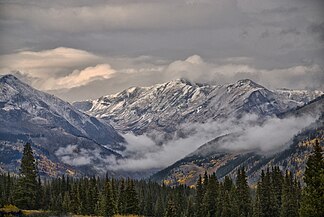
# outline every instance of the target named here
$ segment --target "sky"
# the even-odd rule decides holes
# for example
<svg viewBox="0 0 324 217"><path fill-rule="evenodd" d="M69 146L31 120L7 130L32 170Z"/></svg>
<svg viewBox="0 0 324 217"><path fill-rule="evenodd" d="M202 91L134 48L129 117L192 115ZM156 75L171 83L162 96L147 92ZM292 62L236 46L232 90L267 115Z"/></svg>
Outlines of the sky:
<svg viewBox="0 0 324 217"><path fill-rule="evenodd" d="M203 82L217 84L229 83L244 78L249 78L269 88L316 89L324 90L324 0L146 0L27 0L0 0L0 74L12 73L36 88L56 95L68 101L91 99L117 92L132 86L148 86L179 78L186 78L195 82Z"/></svg>

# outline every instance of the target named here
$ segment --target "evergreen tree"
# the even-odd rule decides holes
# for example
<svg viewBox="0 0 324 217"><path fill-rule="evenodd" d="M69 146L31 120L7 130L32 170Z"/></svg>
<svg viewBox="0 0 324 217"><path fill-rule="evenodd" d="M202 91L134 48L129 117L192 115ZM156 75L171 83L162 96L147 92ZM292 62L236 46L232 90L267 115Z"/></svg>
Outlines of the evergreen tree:
<svg viewBox="0 0 324 217"><path fill-rule="evenodd" d="M195 216L194 201L192 197L189 197L188 202L187 208L186 211L186 215L184 216L189 217L193 217Z"/></svg>
<svg viewBox="0 0 324 217"><path fill-rule="evenodd" d="M195 201L196 207L196 217L204 217L204 207L202 202L203 202L204 197L204 193L202 179L201 175L200 174L196 185L196 197Z"/></svg>
<svg viewBox="0 0 324 217"><path fill-rule="evenodd" d="M145 199L145 196L143 200L144 202L144 215L147 216L154 216L154 209L153 198L151 194L152 193L148 193L147 197Z"/></svg>
<svg viewBox="0 0 324 217"><path fill-rule="evenodd" d="M123 179L121 179L120 184L118 200L118 212L121 214L125 214L126 212L126 197L127 197L126 193L125 180Z"/></svg>
<svg viewBox="0 0 324 217"><path fill-rule="evenodd" d="M65 191L62 204L63 212L64 213L69 213L71 210L71 201L70 197L69 192Z"/></svg>
<svg viewBox="0 0 324 217"><path fill-rule="evenodd" d="M272 176L269 169L267 169L266 175L262 169L261 174L260 181L258 182L256 199L255 200L254 211L254 215L252 216L259 217L276 217L280 216L280 208L278 205L273 185Z"/></svg>
<svg viewBox="0 0 324 217"><path fill-rule="evenodd" d="M243 217L247 217L251 216L252 212L251 202L250 193L250 189L247 182L247 178L244 167L242 169L238 169L236 186L237 185L236 191L238 210L240 216Z"/></svg>
<svg viewBox="0 0 324 217"><path fill-rule="evenodd" d="M204 215L210 217L215 217L216 215L217 204L218 190L218 184L217 179L215 173L213 173L211 177L209 179L205 195L204 196L203 202L204 210Z"/></svg>
<svg viewBox="0 0 324 217"><path fill-rule="evenodd" d="M153 216L158 217L163 217L164 215L164 208L163 201L160 195L157 199L157 200L155 204L154 213L156 214Z"/></svg>
<svg viewBox="0 0 324 217"><path fill-rule="evenodd" d="M273 169L272 167L271 178L271 188L273 192L274 196L273 201L274 199L274 203L273 205L277 211L276 210L276 214L279 214L280 212L282 201L282 192L283 180L283 176L279 168L280 167L274 167Z"/></svg>
<svg viewBox="0 0 324 217"><path fill-rule="evenodd" d="M103 207L101 208L102 212L105 217L112 217L115 213L114 214L114 209L113 192L111 182L108 180L106 180L103 197L101 198Z"/></svg>
<svg viewBox="0 0 324 217"><path fill-rule="evenodd" d="M138 203L139 205L138 198L137 193L136 193L134 184L133 180L129 179L128 179L127 183L126 192L126 200L125 213L128 214L137 214L138 212Z"/></svg>
<svg viewBox="0 0 324 217"><path fill-rule="evenodd" d="M179 216L179 212L177 208L176 204L172 195L171 195L168 200L168 202L165 213L165 217L177 217Z"/></svg>
<svg viewBox="0 0 324 217"><path fill-rule="evenodd" d="M281 214L281 217L297 217L299 216L298 211L298 202L299 204L298 197L298 190L294 180L293 181L293 177L290 172L286 171L286 175L285 175L283 188L282 195Z"/></svg>
<svg viewBox="0 0 324 217"><path fill-rule="evenodd" d="M303 191L301 207L300 212L301 216L310 217L320 217L324 216L324 211L323 207L324 201L324 162L322 153L322 149L320 145L318 140L316 140L313 152L309 158L306 164L305 176L304 179L306 186Z"/></svg>
<svg viewBox="0 0 324 217"><path fill-rule="evenodd" d="M26 143L24 147L23 154L21 161L20 175L19 178L17 185L15 189L15 202L18 207L24 209L35 209L37 197L37 188L39 184L37 182L37 172L36 161L33 155L33 152L30 143Z"/></svg>

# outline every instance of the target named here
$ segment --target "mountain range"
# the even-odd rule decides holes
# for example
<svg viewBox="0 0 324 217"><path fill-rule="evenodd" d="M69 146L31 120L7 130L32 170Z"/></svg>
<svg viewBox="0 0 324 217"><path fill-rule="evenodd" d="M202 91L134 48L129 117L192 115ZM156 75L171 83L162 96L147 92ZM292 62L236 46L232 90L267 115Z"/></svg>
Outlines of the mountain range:
<svg viewBox="0 0 324 217"><path fill-rule="evenodd" d="M308 115L314 115L315 119L308 125L300 131L285 143L281 144L281 148L274 153L257 150L246 150L228 149L226 146L233 143L242 138L241 135L236 133L220 136L212 140L201 146L196 150L187 156L168 167L153 175L152 180L163 182L168 185L174 185L183 184L191 186L197 182L199 174L203 176L206 170L209 174L216 172L217 177L221 179L228 175L235 179L237 169L243 166L245 167L250 184L255 184L262 170L266 170L277 165L283 171L288 170L294 172L299 180L303 182L303 175L308 157L312 151L312 146L315 142L315 140L324 141L324 96L321 96L305 105L280 115L282 119L296 117L304 117ZM263 142L261 141L261 148Z"/></svg>
<svg viewBox="0 0 324 217"><path fill-rule="evenodd" d="M120 159L132 158L123 154L129 145L123 135L131 133L135 136L145 135L154 140L157 146L163 147L165 141L171 141L175 138L188 138L194 133L187 130L187 125L204 124L212 122L223 123L229 120L239 122L248 116L254 115L253 121L248 123L261 127L274 118L284 119L306 115L313 115L314 120L283 145L281 144L282 149L270 155L265 154L257 150L239 150L231 151L220 148L232 143L234 138L238 138L246 131L228 132L215 132L213 139L205 144L197 144L197 150L170 166L153 175L152 179L172 185L183 184L191 185L196 181L197 177L205 171L214 172L221 178L225 175L232 175L240 165L245 165L248 169L249 181L253 184L254 178L261 169L271 165L292 166L290 162L295 156L306 156L310 149L300 149L308 138L323 138L323 114L317 111L323 112L323 92L319 91L281 89L277 90L270 90L248 79L240 80L232 84L216 85L195 83L185 79L180 79L148 87L132 87L116 94L104 96L94 100L86 100L70 104L54 96L37 90L22 82L11 74L0 77L0 169L4 170L17 171L23 145L27 141L32 143L43 175L55 176L61 174L77 175L82 174L102 174L106 172ZM295 171L301 171L305 160L300 158L301 163ZM115 171L108 171L114 174L128 174L124 172Z"/></svg>
<svg viewBox="0 0 324 217"><path fill-rule="evenodd" d="M324 93L320 91L292 90L284 89L270 90L248 79L240 80L232 84L218 85L203 84L195 83L185 79L178 79L169 82L148 87L132 87L116 94L104 96L94 100L89 100L72 103L76 108L98 118L105 120L121 132L131 132L137 135L145 134L150 135L154 135L158 132L164 135L163 139L166 139L175 133L180 136L184 136L182 130L183 126L193 123L204 123L215 120L219 121L234 118L240 118L246 114L256 114L258 117L263 118L277 115L296 107L301 106Z"/></svg>

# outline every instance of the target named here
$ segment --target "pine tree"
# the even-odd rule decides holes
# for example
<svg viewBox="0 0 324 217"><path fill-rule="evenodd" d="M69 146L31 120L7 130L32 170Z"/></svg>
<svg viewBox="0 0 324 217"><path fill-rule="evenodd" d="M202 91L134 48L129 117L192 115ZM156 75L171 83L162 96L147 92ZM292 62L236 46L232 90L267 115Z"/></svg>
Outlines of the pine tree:
<svg viewBox="0 0 324 217"><path fill-rule="evenodd" d="M114 214L114 209L113 192L111 182L108 180L106 180L104 191L103 198L100 199L102 199L103 207L101 208L102 212L105 217L112 217L115 213Z"/></svg>
<svg viewBox="0 0 324 217"><path fill-rule="evenodd" d="M125 213L128 214L137 214L139 209L138 206L139 203L137 193L136 193L134 184L133 180L129 179L128 179L127 183L126 192L126 200Z"/></svg>
<svg viewBox="0 0 324 217"><path fill-rule="evenodd" d="M163 201L160 195L157 199L157 200L155 204L154 211L155 215L153 216L158 217L163 217L164 215L164 208Z"/></svg>
<svg viewBox="0 0 324 217"><path fill-rule="evenodd" d="M306 164L305 177L304 179L306 186L303 191L300 213L302 217L320 217L324 216L324 211L323 207L324 201L324 162L322 153L322 149L320 145L318 140L316 140L313 152L309 158Z"/></svg>
<svg viewBox="0 0 324 217"><path fill-rule="evenodd" d="M196 207L196 217L204 217L204 207L202 202L204 197L204 193L202 179L201 175L200 174L196 185L196 197L195 201Z"/></svg>
<svg viewBox="0 0 324 217"><path fill-rule="evenodd" d="M189 197L187 206L186 211L186 215L184 216L189 217L193 217L195 216L194 201L192 197Z"/></svg>
<svg viewBox="0 0 324 217"><path fill-rule="evenodd" d="M218 184L217 179L215 173L213 173L211 177L209 179L205 195L204 196L203 202L204 210L204 215L210 217L215 217L216 215L217 207L218 189Z"/></svg>
<svg viewBox="0 0 324 217"><path fill-rule="evenodd" d="M252 212L251 201L250 194L250 190L247 182L247 178L244 167L242 169L238 169L237 178L237 184L236 182L237 187L236 189L239 214L239 215L243 217L247 217L251 216Z"/></svg>
<svg viewBox="0 0 324 217"><path fill-rule="evenodd" d="M179 212L177 208L176 204L172 195L171 195L168 200L168 201L165 213L165 217L177 217L179 216Z"/></svg>
<svg viewBox="0 0 324 217"><path fill-rule="evenodd" d="M18 207L24 209L34 209L36 205L37 189L38 184L37 181L37 172L36 161L33 155L33 152L30 143L26 143L24 147L23 154L21 162L20 174L18 182L15 191L15 202Z"/></svg>
<svg viewBox="0 0 324 217"><path fill-rule="evenodd" d="M298 197L298 189L296 188L297 186L294 180L293 181L293 177L290 172L286 171L286 175L285 175L283 188L282 193L281 215L281 217L295 217L299 216L298 209L298 202L299 204Z"/></svg>
<svg viewBox="0 0 324 217"><path fill-rule="evenodd" d="M68 191L65 191L62 204L63 212L64 213L69 213L71 210L71 203L70 196Z"/></svg>
<svg viewBox="0 0 324 217"><path fill-rule="evenodd" d="M126 213L125 209L126 211L126 197L127 197L126 193L125 180L123 179L121 179L120 184L118 200L118 210L119 214L124 214Z"/></svg>
<svg viewBox="0 0 324 217"><path fill-rule="evenodd" d="M148 193L147 197L145 198L144 196L144 212L145 216L154 216L154 211L153 198L151 194L152 193Z"/></svg>
<svg viewBox="0 0 324 217"><path fill-rule="evenodd" d="M273 193L274 199L273 197L274 202L273 204L278 213L275 214L279 214L280 212L282 201L282 188L284 180L283 181L283 176L279 168L280 167L274 167L273 169L272 167L271 178L271 188Z"/></svg>

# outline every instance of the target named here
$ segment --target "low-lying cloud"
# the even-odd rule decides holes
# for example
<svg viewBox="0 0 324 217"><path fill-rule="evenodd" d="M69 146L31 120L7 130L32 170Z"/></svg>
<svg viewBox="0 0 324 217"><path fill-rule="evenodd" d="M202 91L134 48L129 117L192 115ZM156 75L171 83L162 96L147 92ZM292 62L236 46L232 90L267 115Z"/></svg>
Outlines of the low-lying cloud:
<svg viewBox="0 0 324 217"><path fill-rule="evenodd" d="M255 151L265 154L272 154L288 147L293 136L297 134L306 127L315 122L317 117L312 115L280 119L276 117L269 118L261 122L258 116L254 115L246 115L239 120L234 119L219 121L212 121L202 124L194 123L182 125L180 130L188 136L184 138L180 138L175 135L173 139L161 143L161 139L155 139L151 136L145 135L141 135L137 136L130 133L124 135L127 142L126 150L121 153L125 158L116 158L114 155L106 156L101 155L99 150L89 150L80 148L76 145L70 145L58 149L55 154L65 163L76 166L92 165L97 171L106 172L107 170L120 171L143 172L165 168L188 155L195 153L201 155L213 153L218 151L239 152ZM215 143L204 145L208 142L223 135L228 135L219 140ZM155 132L154 138L163 138L162 133Z"/></svg>
<svg viewBox="0 0 324 217"><path fill-rule="evenodd" d="M219 143L204 150L210 152L225 151L257 151L266 154L272 153L285 148L290 144L289 142L296 134L316 120L315 116L292 117L281 119L275 117L267 119L261 125L256 115L247 115L238 121L234 119L220 122L210 122L203 124L193 124L182 126L183 130L191 134L186 138L175 138L158 146L150 137L142 135L137 137L131 134L124 135L128 144L124 153L125 159L118 160L113 164L108 166L109 169L114 170L139 171L153 169L160 169L168 166L190 154L202 145L217 137L224 135L233 134L229 139L223 140Z"/></svg>

